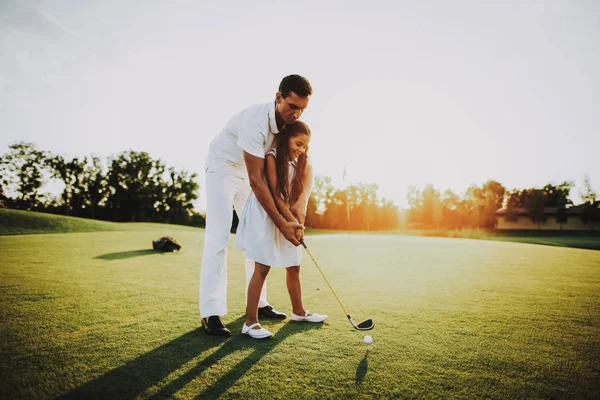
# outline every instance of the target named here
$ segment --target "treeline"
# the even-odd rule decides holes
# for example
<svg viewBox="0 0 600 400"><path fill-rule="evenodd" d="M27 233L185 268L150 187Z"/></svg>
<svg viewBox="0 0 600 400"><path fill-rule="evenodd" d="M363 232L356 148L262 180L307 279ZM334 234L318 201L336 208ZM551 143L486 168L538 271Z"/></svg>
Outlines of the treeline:
<svg viewBox="0 0 600 400"><path fill-rule="evenodd" d="M162 222L198 226L204 226L205 218L194 210L194 202L198 197L199 186L195 174L166 167L162 161L153 159L145 152L126 151L105 160L95 156L69 159L40 150L32 143L21 142L9 145L9 151L0 157L0 207L44 212L119 222ZM370 230L394 229L399 227L398 209L391 201L377 198L378 185L370 184L351 185L344 190L335 188L328 177L317 177L308 205L306 225L313 228L335 229ZM52 180L54 185L60 182L62 193L57 196L44 191ZM234 213L233 230L238 223Z"/></svg>
<svg viewBox="0 0 600 400"><path fill-rule="evenodd" d="M196 181L197 175L183 170L178 171L151 157L145 152L126 151L104 160L95 156L69 159L40 150L32 143L21 142L9 145L9 151L0 157L0 207L45 212L120 222L161 222L197 226L204 226L205 218L194 210L194 203L198 198L199 185ZM378 196L377 184L354 184L342 189L333 186L331 177L316 177L308 204L305 226L313 228L347 230L389 230L401 228L475 229L494 229L497 223L496 211L505 207L505 218L513 220L525 210L533 222L542 223L547 217L547 211L552 208L560 223L567 218L567 210L575 206L570 198L574 183L566 182L556 185L549 184L540 189L536 188L508 190L498 182L491 180L480 186L473 185L461 196L448 189L442 193L429 184L422 189L411 187L407 197L409 208L403 215L393 202ZM600 202L586 176L581 194L580 215L584 221L600 221ZM57 196L43 191L52 180L54 184L60 183L62 192ZM234 230L237 221L234 214Z"/></svg>
<svg viewBox="0 0 600 400"><path fill-rule="evenodd" d="M9 145L9 151L0 157L0 206L8 208L37 211L119 222L160 222L198 226L204 226L204 217L194 211L193 203L198 197L199 185L195 182L196 174L169 168L161 161L153 159L145 152L126 151L105 160L95 156L69 159L40 150L32 143L21 142ZM42 191L51 180L64 186L59 197Z"/></svg>
<svg viewBox="0 0 600 400"><path fill-rule="evenodd" d="M572 181L564 182L558 185L548 184L542 188L515 189L509 190L498 182L491 180L480 186L472 184L465 193L460 196L448 189L442 194L431 185L426 186L423 191L411 186L408 196L409 209L407 213L407 221L408 227L420 228L469 229L495 229L497 222L496 212L503 207L506 211L506 218L510 221L516 221L519 212L524 211L534 223L541 223L546 221L550 210L555 214L559 223L566 223L569 208L580 207L582 222L595 222L600 221L600 202L589 181L589 177L585 176L583 189L580 193L583 203L575 205L570 197L574 185Z"/></svg>
<svg viewBox="0 0 600 400"><path fill-rule="evenodd" d="M305 225L312 228L350 230L385 230L396 229L400 227L400 222L398 208L391 201L384 198L380 199L377 193L379 187L375 184L353 184L344 189L335 188L332 184L331 178L316 176L307 208L307 213Z"/></svg>

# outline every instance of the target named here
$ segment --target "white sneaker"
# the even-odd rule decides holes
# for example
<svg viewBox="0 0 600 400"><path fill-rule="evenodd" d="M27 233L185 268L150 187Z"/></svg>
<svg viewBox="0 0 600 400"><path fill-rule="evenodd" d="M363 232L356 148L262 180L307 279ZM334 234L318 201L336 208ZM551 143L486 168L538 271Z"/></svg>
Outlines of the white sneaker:
<svg viewBox="0 0 600 400"><path fill-rule="evenodd" d="M291 319L292 321L303 322L307 322L318 323L322 322L329 317L326 315L315 314L309 315L310 314L308 310L307 309L304 316L300 316L293 313L292 312Z"/></svg>
<svg viewBox="0 0 600 400"><path fill-rule="evenodd" d="M257 330L252 328L259 326L260 326L259 322L248 326L244 323L242 330L242 334L245 334L255 339L264 339L273 336L271 332L264 328L259 329Z"/></svg>

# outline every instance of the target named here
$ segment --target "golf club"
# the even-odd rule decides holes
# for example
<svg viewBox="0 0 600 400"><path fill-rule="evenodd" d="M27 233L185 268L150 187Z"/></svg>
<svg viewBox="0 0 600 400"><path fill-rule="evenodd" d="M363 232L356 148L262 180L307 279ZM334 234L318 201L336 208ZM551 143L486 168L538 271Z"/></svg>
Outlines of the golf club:
<svg viewBox="0 0 600 400"><path fill-rule="evenodd" d="M301 239L300 242L303 246L311 258L314 263L335 297L345 313L347 317L354 329L359 330L370 330L374 328L374 323L372 318L367 319L357 324L355 324L351 317L346 310L338 296L333 288L330 284L325 275L319 266L315 259L309 251L304 239Z"/></svg>

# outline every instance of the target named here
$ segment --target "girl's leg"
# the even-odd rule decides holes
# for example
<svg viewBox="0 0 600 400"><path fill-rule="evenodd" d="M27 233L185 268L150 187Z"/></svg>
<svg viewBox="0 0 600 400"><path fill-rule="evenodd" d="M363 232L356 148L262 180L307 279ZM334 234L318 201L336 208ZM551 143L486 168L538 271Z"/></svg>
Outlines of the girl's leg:
<svg viewBox="0 0 600 400"><path fill-rule="evenodd" d="M286 268L286 283L289 295L291 300L292 306L292 311L295 315L304 316L306 311L304 309L302 302L301 284L299 275L300 271L300 266L295 266Z"/></svg>
<svg viewBox="0 0 600 400"><path fill-rule="evenodd" d="M246 323L246 327L258 322L258 306L261 293L265 280L270 270L270 267L256 262L254 272L248 286L247 304L246 311L247 316ZM253 329L260 329L258 326Z"/></svg>

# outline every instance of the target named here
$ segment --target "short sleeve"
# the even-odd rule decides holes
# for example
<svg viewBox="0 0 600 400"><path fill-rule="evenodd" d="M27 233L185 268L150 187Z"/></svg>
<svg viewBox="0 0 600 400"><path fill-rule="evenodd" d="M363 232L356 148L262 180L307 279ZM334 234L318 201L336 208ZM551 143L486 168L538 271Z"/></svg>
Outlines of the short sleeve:
<svg viewBox="0 0 600 400"><path fill-rule="evenodd" d="M265 159L265 144L268 131L266 133L264 127L257 123L246 124L243 120L240 125L238 136L237 145L246 152L254 156Z"/></svg>

